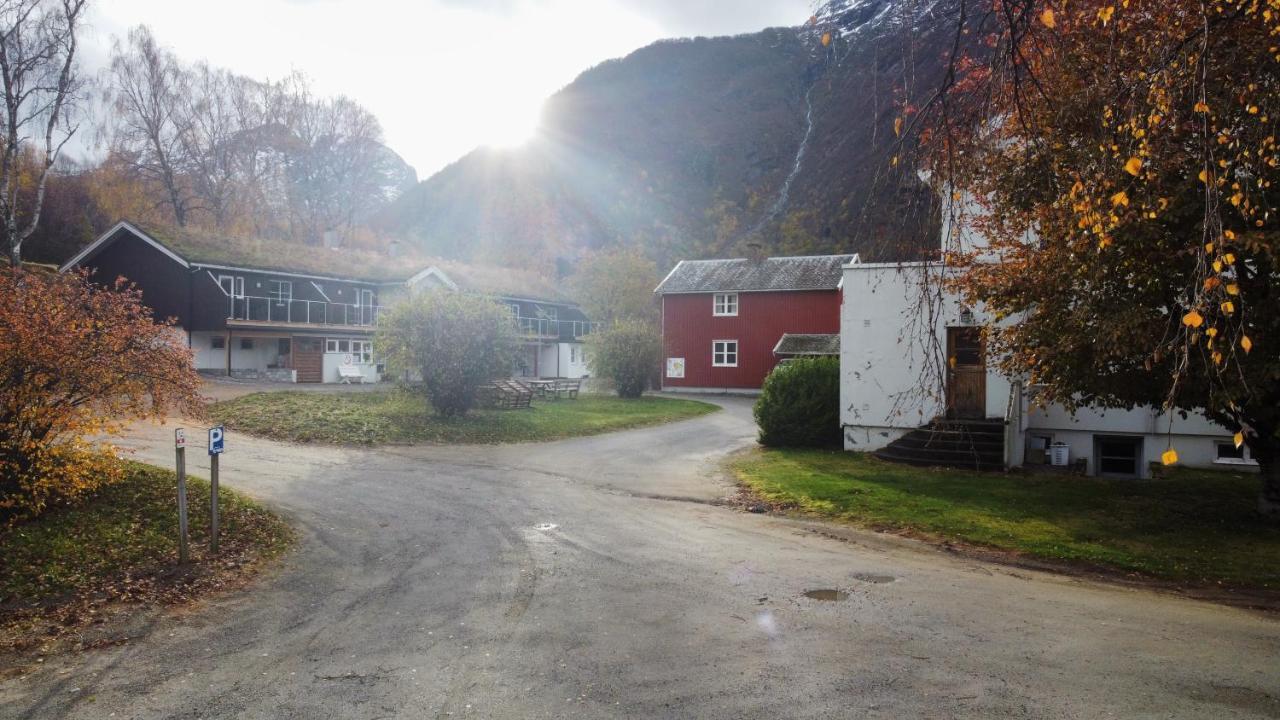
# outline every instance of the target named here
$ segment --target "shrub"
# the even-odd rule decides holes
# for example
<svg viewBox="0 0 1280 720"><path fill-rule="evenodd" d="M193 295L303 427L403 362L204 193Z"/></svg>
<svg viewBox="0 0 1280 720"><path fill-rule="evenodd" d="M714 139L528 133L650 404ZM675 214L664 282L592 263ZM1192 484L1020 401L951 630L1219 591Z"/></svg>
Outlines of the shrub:
<svg viewBox="0 0 1280 720"><path fill-rule="evenodd" d="M52 504L71 501L121 476L111 446L88 442L84 436L97 433L114 434L124 420L162 416L175 409L197 417L204 412L189 350L167 323L157 323L137 292L117 281L112 289L90 283L87 273L58 275L7 268L0 270L0 522L9 523L36 516Z"/></svg>
<svg viewBox="0 0 1280 720"><path fill-rule="evenodd" d="M841 443L842 433L839 421L839 358L820 357L795 359L779 365L766 377L761 394L754 407L754 415L760 430L759 441L766 446L817 447L835 446Z"/></svg>
<svg viewBox="0 0 1280 720"><path fill-rule="evenodd" d="M396 367L417 372L428 399L437 414L443 417L463 416L475 405L478 385L510 372L516 338L510 311L503 305L481 297L443 290L432 290L416 294L394 306L381 316L375 342L378 351Z"/></svg>
<svg viewBox="0 0 1280 720"><path fill-rule="evenodd" d="M618 322L605 330L589 335L587 339L587 360L593 376L611 379L618 395L625 398L639 397L647 387L661 359L661 337L653 325L641 321L630 320Z"/></svg>

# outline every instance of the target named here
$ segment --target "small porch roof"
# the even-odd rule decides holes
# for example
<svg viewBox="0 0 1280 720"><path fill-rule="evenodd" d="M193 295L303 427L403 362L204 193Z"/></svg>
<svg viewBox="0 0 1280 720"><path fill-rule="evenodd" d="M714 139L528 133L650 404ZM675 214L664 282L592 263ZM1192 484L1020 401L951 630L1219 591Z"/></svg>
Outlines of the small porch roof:
<svg viewBox="0 0 1280 720"><path fill-rule="evenodd" d="M797 334L785 333L780 339L773 349L773 355L778 356L835 356L840 354L840 336L836 334Z"/></svg>

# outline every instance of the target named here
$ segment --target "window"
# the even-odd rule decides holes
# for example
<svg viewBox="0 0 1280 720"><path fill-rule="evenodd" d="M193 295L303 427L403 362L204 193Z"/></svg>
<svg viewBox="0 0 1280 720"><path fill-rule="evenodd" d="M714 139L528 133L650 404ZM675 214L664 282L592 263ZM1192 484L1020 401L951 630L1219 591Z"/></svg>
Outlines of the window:
<svg viewBox="0 0 1280 720"><path fill-rule="evenodd" d="M372 341L351 341L351 351L354 356L355 362L368 364L372 362Z"/></svg>
<svg viewBox="0 0 1280 720"><path fill-rule="evenodd" d="M221 336L211 336L211 348L216 350L217 349L225 349L226 346L225 337Z"/></svg>
<svg viewBox="0 0 1280 720"><path fill-rule="evenodd" d="M738 316L738 293L715 293L714 296L713 316Z"/></svg>
<svg viewBox="0 0 1280 720"><path fill-rule="evenodd" d="M1141 475L1139 461L1141 457L1141 439L1126 437L1095 437L1095 447L1097 458L1098 475L1113 475L1134 477Z"/></svg>
<svg viewBox="0 0 1280 720"><path fill-rule="evenodd" d="M270 280L268 284L269 296L273 301L280 302L287 302L292 300L292 281Z"/></svg>
<svg viewBox="0 0 1280 720"><path fill-rule="evenodd" d="M571 363L578 363L578 350L576 345L570 345L570 359Z"/></svg>
<svg viewBox="0 0 1280 720"><path fill-rule="evenodd" d="M738 364L738 342L735 340L717 340L713 342L713 367L736 367Z"/></svg>
<svg viewBox="0 0 1280 720"><path fill-rule="evenodd" d="M1238 449L1233 442L1221 442L1216 444L1216 457L1215 462L1227 464L1251 464L1250 459L1246 455L1246 446L1242 444Z"/></svg>
<svg viewBox="0 0 1280 720"><path fill-rule="evenodd" d="M326 353L345 353L350 352L350 341L346 339L331 339L326 340Z"/></svg>
<svg viewBox="0 0 1280 720"><path fill-rule="evenodd" d="M233 298L243 298L245 294L244 285L244 278L239 276L220 275L218 279L219 285L225 293Z"/></svg>
<svg viewBox="0 0 1280 720"><path fill-rule="evenodd" d="M250 350L254 348L254 342L252 338L241 338L240 345L240 349L245 350Z"/></svg>

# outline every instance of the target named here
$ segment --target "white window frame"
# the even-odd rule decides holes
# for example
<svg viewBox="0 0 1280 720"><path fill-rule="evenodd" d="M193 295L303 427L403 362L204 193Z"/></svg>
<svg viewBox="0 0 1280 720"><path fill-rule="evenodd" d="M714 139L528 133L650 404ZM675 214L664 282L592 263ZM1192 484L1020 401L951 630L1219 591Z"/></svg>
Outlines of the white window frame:
<svg viewBox="0 0 1280 720"><path fill-rule="evenodd" d="M235 299L241 299L245 297L244 276L222 275L218 275L218 281L219 285L226 294ZM230 283L225 282L230 280Z"/></svg>
<svg viewBox="0 0 1280 720"><path fill-rule="evenodd" d="M738 317L738 293L714 293L711 297L711 314L717 317Z"/></svg>
<svg viewBox="0 0 1280 720"><path fill-rule="evenodd" d="M292 301L292 281L272 279L268 281L268 296L272 301L279 302L288 302Z"/></svg>
<svg viewBox="0 0 1280 720"><path fill-rule="evenodd" d="M738 367L740 348L739 341L735 339L719 339L713 340L712 347L712 367ZM728 359L731 354L734 361L728 363ZM730 342L733 347L732 351L728 350Z"/></svg>

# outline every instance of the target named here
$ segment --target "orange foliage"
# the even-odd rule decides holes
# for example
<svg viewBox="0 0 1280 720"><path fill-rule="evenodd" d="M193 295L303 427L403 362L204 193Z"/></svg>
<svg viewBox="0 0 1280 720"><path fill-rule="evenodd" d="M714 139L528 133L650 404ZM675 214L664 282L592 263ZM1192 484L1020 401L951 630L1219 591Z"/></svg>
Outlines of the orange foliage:
<svg viewBox="0 0 1280 720"><path fill-rule="evenodd" d="M0 272L0 520L11 522L37 515L53 503L70 501L119 476L112 446L90 442L88 435L117 433L124 420L160 416L174 409L198 416L203 412L189 350L177 340L170 324L155 322L137 292L118 283L113 290L92 284L85 274L54 275L7 268Z"/></svg>

